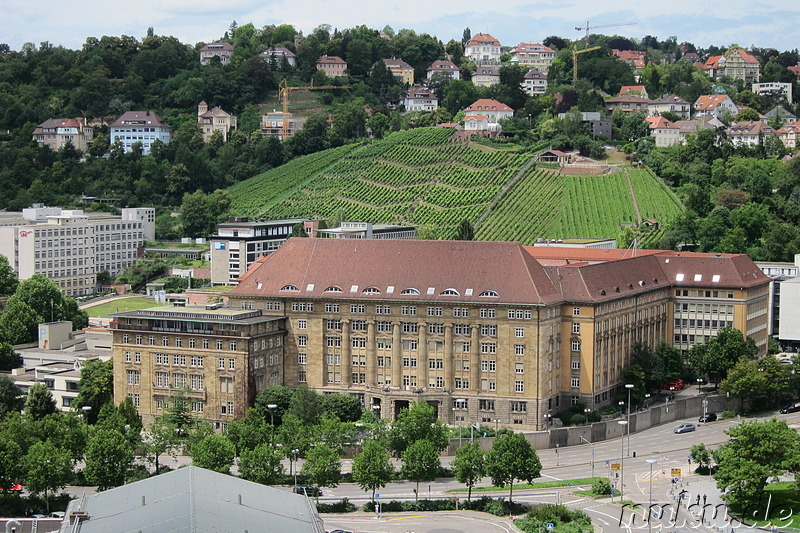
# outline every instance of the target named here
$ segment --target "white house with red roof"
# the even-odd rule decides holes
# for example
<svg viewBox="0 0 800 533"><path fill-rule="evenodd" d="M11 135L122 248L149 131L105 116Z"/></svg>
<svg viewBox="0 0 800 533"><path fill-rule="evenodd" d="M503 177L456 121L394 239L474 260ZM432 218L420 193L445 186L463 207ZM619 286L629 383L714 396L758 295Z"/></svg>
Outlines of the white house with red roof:
<svg viewBox="0 0 800 533"><path fill-rule="evenodd" d="M800 144L798 144L798 135L800 135L800 121L799 121L785 123L781 128L776 131L776 133L784 145L788 148L792 149L797 148Z"/></svg>
<svg viewBox="0 0 800 533"><path fill-rule="evenodd" d="M513 61L520 65L537 68L538 70L546 73L552 63L556 53L550 48L542 44L536 43L521 43L509 52Z"/></svg>
<svg viewBox="0 0 800 533"><path fill-rule="evenodd" d="M237 127L237 117L226 112L221 108L217 106L210 109L205 101L201 101L198 107L198 123L202 130L204 142L208 143L210 141L214 131L220 131L224 140L227 140L229 132Z"/></svg>
<svg viewBox="0 0 800 533"><path fill-rule="evenodd" d="M745 121L735 123L726 129L727 136L732 142L734 146L758 146L767 136L776 134L776 130L767 124L760 121Z"/></svg>
<svg viewBox="0 0 800 533"><path fill-rule="evenodd" d="M460 70L456 64L448 60L436 60L426 69L428 81L435 74L441 72L446 73L451 79L456 80L460 79Z"/></svg>
<svg viewBox="0 0 800 533"><path fill-rule="evenodd" d="M724 76L734 79L739 79L743 80L747 83L757 83L760 78L760 65L757 59L749 52L745 50L737 48L732 48L721 56L712 56L707 59L703 66L704 71L713 79L718 80Z"/></svg>
<svg viewBox="0 0 800 533"><path fill-rule="evenodd" d="M734 115L738 113L738 108L728 95L724 94L718 95L700 95L693 106L695 116L712 115L718 119L725 111L729 111Z"/></svg>
<svg viewBox="0 0 800 533"><path fill-rule="evenodd" d="M663 117L659 116L645 118L649 122L650 134L654 137L656 146L663 147L673 146L682 142L680 128L670 121Z"/></svg>
<svg viewBox="0 0 800 533"><path fill-rule="evenodd" d="M277 66L280 67L284 59L285 59L288 65L293 68L297 66L297 57L292 51L284 47L274 47L263 51L259 55L267 62L274 60Z"/></svg>
<svg viewBox="0 0 800 533"><path fill-rule="evenodd" d="M425 87L410 87L407 92L403 104L404 102L405 112L422 111L433 111L438 109L438 99L433 91Z"/></svg>
<svg viewBox="0 0 800 533"><path fill-rule="evenodd" d="M466 117L482 115L487 117L490 122L497 122L501 119L509 118L513 117L514 110L505 104L493 99L479 99L465 109Z"/></svg>
<svg viewBox="0 0 800 533"><path fill-rule="evenodd" d="M644 98L649 98L649 96L644 85L634 85L632 86L622 86L619 92L618 96L632 95L636 95L640 96Z"/></svg>
<svg viewBox="0 0 800 533"><path fill-rule="evenodd" d="M473 73L471 81L477 87L487 87L498 84L500 83L499 67L496 65L486 64L488 65L478 65L474 73Z"/></svg>
<svg viewBox="0 0 800 533"><path fill-rule="evenodd" d="M473 60L478 64L485 63L495 63L499 62L501 51L501 45L499 41L491 35L484 33L478 33L471 38L465 45L465 56Z"/></svg>

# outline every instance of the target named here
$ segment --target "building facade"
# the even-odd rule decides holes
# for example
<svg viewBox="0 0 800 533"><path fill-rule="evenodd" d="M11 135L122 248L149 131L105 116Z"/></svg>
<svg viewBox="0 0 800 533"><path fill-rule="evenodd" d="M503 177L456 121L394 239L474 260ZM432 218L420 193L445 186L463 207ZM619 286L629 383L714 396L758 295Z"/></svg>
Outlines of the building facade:
<svg viewBox="0 0 800 533"><path fill-rule="evenodd" d="M501 52L501 45L499 41L489 34L482 33L478 33L471 38L465 45L464 55L473 60L476 64L489 63L499 63Z"/></svg>
<svg viewBox="0 0 800 533"><path fill-rule="evenodd" d="M41 274L53 280L64 294L71 296L83 296L93 294L96 290L97 272L107 271L113 276L120 274L135 261L146 239L154 239L154 208L135 208L123 209L121 217L104 214L87 215L80 210L62 210L58 208L34 207L24 210L20 218L0 220L0 254L5 255L21 280L28 279L36 274Z"/></svg>
<svg viewBox="0 0 800 533"><path fill-rule="evenodd" d="M405 112L424 111L435 111L438 107L438 99L433 91L424 87L410 87L406 93L404 101Z"/></svg>
<svg viewBox="0 0 800 533"><path fill-rule="evenodd" d="M321 70L329 77L342 77L346 75L347 67L347 62L337 56L322 55L317 61L316 66L317 70Z"/></svg>
<svg viewBox="0 0 800 533"><path fill-rule="evenodd" d="M428 81L434 74L441 72L446 73L450 78L455 80L460 79L460 70L456 64L448 60L435 60L427 70L427 77Z"/></svg>
<svg viewBox="0 0 800 533"><path fill-rule="evenodd" d="M407 63L401 59L393 58L382 60L385 65L392 73L394 77L398 79L401 83L409 86L414 84L414 69Z"/></svg>
<svg viewBox="0 0 800 533"><path fill-rule="evenodd" d="M218 224L217 235L210 238L211 269L211 278L212 284L234 284L239 277L247 272L250 267L259 257L270 254L279 248L290 236L296 224L305 222L305 219L293 219L262 221L252 221L247 218L232 218L229 222Z"/></svg>
<svg viewBox="0 0 800 533"><path fill-rule="evenodd" d="M532 96L545 94L548 84L546 75L541 71L536 68L532 68L524 75L524 79L521 85L526 94Z"/></svg>
<svg viewBox="0 0 800 533"><path fill-rule="evenodd" d="M283 345L285 333L283 318L263 316L261 310L216 308L212 306L161 307L115 314L110 324L113 336L114 384L114 400L116 405L129 396L147 424L156 416L166 412L177 393L183 390L190 412L211 421L217 429L223 429L228 422L243 417L259 391L269 385L280 384L283 380Z"/></svg>
<svg viewBox="0 0 800 533"><path fill-rule="evenodd" d="M171 128L157 115L149 111L128 111L110 125L110 143L112 147L117 141L121 143L125 152L130 152L134 143L141 143L144 155L149 154L151 146L157 139L165 144L169 144L171 140Z"/></svg>
<svg viewBox="0 0 800 533"><path fill-rule="evenodd" d="M297 57L292 51L284 47L275 47L263 51L260 55L263 59L269 63L274 63L275 68L281 68L284 61L286 61L286 65L293 68L297 67Z"/></svg>
<svg viewBox="0 0 800 533"><path fill-rule="evenodd" d="M53 150L58 150L71 143L77 150L86 151L93 139L93 128L87 124L85 118L75 118L71 119L49 119L36 127L33 132L33 138L40 146L47 145Z"/></svg>
<svg viewBox="0 0 800 533"><path fill-rule="evenodd" d="M555 56L555 52L545 45L536 43L522 43L510 51L511 58L521 65L528 67L532 67L542 72L546 75L549 68L552 63Z"/></svg>
<svg viewBox="0 0 800 533"><path fill-rule="evenodd" d="M220 63L224 64L228 64L233 54L234 48L231 43L223 42L221 43L210 43L205 45L200 48L200 61L201 65L208 65L215 57L219 59Z"/></svg>
<svg viewBox="0 0 800 533"><path fill-rule="evenodd" d="M198 106L198 123L202 129L203 139L206 143L210 142L212 136L215 131L219 131L222 135L222 138L227 141L230 131L237 128L237 117L226 112L219 107L209 109L207 102L203 101Z"/></svg>

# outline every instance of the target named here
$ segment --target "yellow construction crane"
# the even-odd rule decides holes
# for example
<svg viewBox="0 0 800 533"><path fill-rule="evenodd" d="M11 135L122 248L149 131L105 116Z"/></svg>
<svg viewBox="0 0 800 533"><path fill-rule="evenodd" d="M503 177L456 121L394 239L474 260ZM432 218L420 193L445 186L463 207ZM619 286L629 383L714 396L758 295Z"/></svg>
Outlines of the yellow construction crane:
<svg viewBox="0 0 800 533"><path fill-rule="evenodd" d="M289 129L289 122L288 118L289 108L289 98L291 91L300 89L309 90L342 89L348 89L351 87L346 85L342 86L314 86L312 80L312 85L308 86L289 86L287 80L283 79L279 85L279 95L283 108L283 140L288 139Z"/></svg>
<svg viewBox="0 0 800 533"><path fill-rule="evenodd" d="M573 50L573 84L577 84L578 74L578 55L584 53L596 50L602 48L599 46L594 46L594 47L578 50L575 47Z"/></svg>
<svg viewBox="0 0 800 533"><path fill-rule="evenodd" d="M590 30L592 29L613 27L633 25L637 23L619 23L613 24L597 25L591 26L587 20L586 26L579 27L575 27L575 30L582 31L586 31L585 40L585 44L588 48L589 44Z"/></svg>

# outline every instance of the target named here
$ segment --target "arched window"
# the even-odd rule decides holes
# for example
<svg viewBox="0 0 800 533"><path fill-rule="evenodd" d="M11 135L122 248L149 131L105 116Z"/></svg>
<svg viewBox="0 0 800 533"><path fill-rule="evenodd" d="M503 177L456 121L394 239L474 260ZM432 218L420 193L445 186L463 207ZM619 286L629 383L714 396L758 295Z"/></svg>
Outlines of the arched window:
<svg viewBox="0 0 800 533"><path fill-rule="evenodd" d="M460 294L457 290L450 288L443 290L440 294L440 296L460 296Z"/></svg>
<svg viewBox="0 0 800 533"><path fill-rule="evenodd" d="M496 291L492 290L487 290L479 294L479 297L492 297L499 298L499 294Z"/></svg>
<svg viewBox="0 0 800 533"><path fill-rule="evenodd" d="M326 288L324 292L327 293L341 293L343 292L342 289L336 286L331 286L327 288Z"/></svg>
<svg viewBox="0 0 800 533"><path fill-rule="evenodd" d="M362 292L362 294L380 294L381 292L380 290L374 287L366 287Z"/></svg>
<svg viewBox="0 0 800 533"><path fill-rule="evenodd" d="M299 292L299 288L295 285L291 284L287 284L280 289L280 291L285 292Z"/></svg>
<svg viewBox="0 0 800 533"><path fill-rule="evenodd" d="M414 288L408 288L403 290L400 294L401 295L420 295L420 291Z"/></svg>

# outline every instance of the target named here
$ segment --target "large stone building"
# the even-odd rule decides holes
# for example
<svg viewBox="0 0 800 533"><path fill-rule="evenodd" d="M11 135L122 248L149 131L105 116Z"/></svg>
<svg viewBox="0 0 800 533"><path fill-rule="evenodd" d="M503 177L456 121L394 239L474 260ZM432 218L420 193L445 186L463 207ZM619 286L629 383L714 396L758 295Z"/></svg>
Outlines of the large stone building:
<svg viewBox="0 0 800 533"><path fill-rule="evenodd" d="M523 429L542 429L547 416L580 401L594 409L613 401L636 342L654 346L661 341L674 342L684 350L713 336L728 324L753 336L761 354L766 352L769 280L747 256L658 252L630 257L603 250L581 250L582 254L596 254L595 262L560 259L558 254L571 254L570 249L524 247L509 242L319 239L290 239L278 251L257 262L228 294L230 307L273 316L276 336L282 336L278 382L291 387L305 384L323 393L339 392L360 396L365 405L385 417L392 417L419 397L436 406L439 418L451 424L456 416L472 421L497 423ZM121 395L127 393L123 369L116 377ZM140 342L152 334L156 344L163 342L143 324ZM208 330L212 344L217 341L214 328ZM121 349L115 340L115 358ZM140 411L149 413L143 402Z"/></svg>
<svg viewBox="0 0 800 533"><path fill-rule="evenodd" d="M217 429L223 429L229 421L243 417L259 391L267 386L283 383L283 362L284 320L281 316L264 316L261 310L219 308L215 305L203 306L161 307L115 314L112 320L114 372L114 400L118 405L126 396L131 397L146 423L167 410L177 390L186 390L186 401L191 412L212 422Z"/></svg>
<svg viewBox="0 0 800 533"><path fill-rule="evenodd" d="M158 140L165 144L170 144L172 131L168 124L161 117L149 111L127 111L109 126L111 147L119 140L125 152L130 152L134 144L140 143L142 147L142 153L148 156L153 143Z"/></svg>
<svg viewBox="0 0 800 533"><path fill-rule="evenodd" d="M48 146L53 150L58 150L71 143L76 150L86 151L93 140L93 128L87 124L86 119L82 118L62 119L49 119L37 126L34 130L32 135L34 140L41 146L44 145Z"/></svg>

